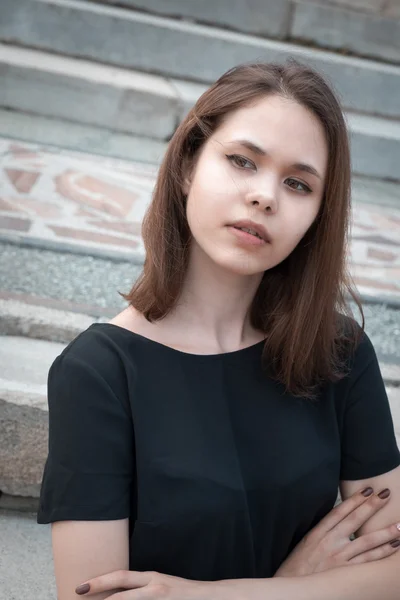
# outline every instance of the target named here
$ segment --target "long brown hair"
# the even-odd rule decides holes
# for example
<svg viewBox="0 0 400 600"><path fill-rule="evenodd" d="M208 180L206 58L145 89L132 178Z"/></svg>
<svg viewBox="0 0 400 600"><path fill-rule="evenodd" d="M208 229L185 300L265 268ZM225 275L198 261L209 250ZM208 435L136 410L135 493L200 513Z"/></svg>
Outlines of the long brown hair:
<svg viewBox="0 0 400 600"><path fill-rule="evenodd" d="M264 332L266 340L263 357L273 375L292 394L313 398L320 384L341 378L344 374L343 342L351 342L354 349L360 330L353 319L343 319L342 314L352 315L346 297L349 293L362 313L361 304L352 288L345 264L350 210L350 155L347 129L339 101L322 76L307 66L292 60L284 64L249 64L236 67L227 72L203 94L177 129L170 142L158 176L152 201L144 218L142 229L146 255L143 272L128 294L122 296L151 322L166 316L175 305L180 295L187 270L191 235L186 216L183 181L187 173L187 165L194 161L198 150L214 132L227 114L266 95L278 95L295 100L314 114L323 125L328 147L328 167L323 201L316 220L293 252L280 264L265 272L251 307L251 319L254 327Z"/></svg>

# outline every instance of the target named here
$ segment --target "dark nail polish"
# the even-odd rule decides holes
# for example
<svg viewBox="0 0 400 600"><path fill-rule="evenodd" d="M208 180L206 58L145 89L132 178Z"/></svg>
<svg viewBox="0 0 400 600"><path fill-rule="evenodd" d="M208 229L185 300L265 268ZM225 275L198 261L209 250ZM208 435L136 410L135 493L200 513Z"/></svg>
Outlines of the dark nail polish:
<svg viewBox="0 0 400 600"><path fill-rule="evenodd" d="M390 492L391 493L389 489L385 489L379 493L378 496L381 499L386 499L390 496Z"/></svg>
<svg viewBox="0 0 400 600"><path fill-rule="evenodd" d="M400 547L400 540L393 540L390 544L393 548L397 548Z"/></svg>
<svg viewBox="0 0 400 600"><path fill-rule="evenodd" d="M81 595L85 594L90 591L90 585L86 583L87 584L83 584L77 587L75 591L76 594Z"/></svg>
<svg viewBox="0 0 400 600"><path fill-rule="evenodd" d="M367 487L361 492L364 497L368 497L372 495L373 493L373 488L371 487Z"/></svg>

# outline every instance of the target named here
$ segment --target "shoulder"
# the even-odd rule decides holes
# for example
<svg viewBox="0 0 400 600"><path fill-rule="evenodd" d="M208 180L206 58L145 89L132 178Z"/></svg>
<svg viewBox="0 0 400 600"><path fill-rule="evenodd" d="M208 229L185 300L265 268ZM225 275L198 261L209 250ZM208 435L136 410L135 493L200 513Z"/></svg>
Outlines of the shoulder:
<svg viewBox="0 0 400 600"><path fill-rule="evenodd" d="M49 373L49 382L56 377L59 382L74 379L82 381L101 380L115 391L126 387L127 380L131 381L136 375L136 368L137 362L136 357L140 355L140 338L136 338L131 332L111 323L94 323L72 340L51 365Z"/></svg>
<svg viewBox="0 0 400 600"><path fill-rule="evenodd" d="M342 361L345 365L345 371L353 373L362 370L368 366L372 361L376 360L376 353L373 344L364 329L355 319L344 315L339 315L340 331L339 343Z"/></svg>
<svg viewBox="0 0 400 600"><path fill-rule="evenodd" d="M374 346L370 338L366 332L358 326L358 336L354 344L353 351L350 356L350 363L352 376L355 378L360 375L373 364L378 365L378 360Z"/></svg>
<svg viewBox="0 0 400 600"><path fill-rule="evenodd" d="M333 391L337 401L341 404L345 404L350 398L354 396L355 391L363 387L365 393L365 388L370 386L371 394L378 389L384 388L378 360L373 343L364 329L356 320L344 315L340 315L340 334L337 338L337 348L338 352L337 356L336 371L337 377L335 381L330 382L328 388Z"/></svg>
<svg viewBox="0 0 400 600"><path fill-rule="evenodd" d="M342 337L340 345L341 357L338 380L332 384L337 402L343 407L358 403L363 406L386 402L386 393L378 358L373 343L367 333L355 320L345 317L343 321Z"/></svg>

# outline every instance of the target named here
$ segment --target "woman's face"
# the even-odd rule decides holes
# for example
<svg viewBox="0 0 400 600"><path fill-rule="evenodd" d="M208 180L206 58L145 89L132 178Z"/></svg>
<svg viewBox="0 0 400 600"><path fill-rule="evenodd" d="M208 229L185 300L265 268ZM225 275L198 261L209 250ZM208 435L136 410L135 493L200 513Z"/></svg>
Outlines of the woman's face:
<svg viewBox="0 0 400 600"><path fill-rule="evenodd" d="M323 196L328 154L323 127L314 115L298 103L275 95L263 98L228 115L220 126L203 146L187 182L187 218L193 238L192 252L203 253L216 264L233 273L244 275L259 274L279 264L292 252L312 224L318 213ZM241 229L257 230L257 236Z"/></svg>

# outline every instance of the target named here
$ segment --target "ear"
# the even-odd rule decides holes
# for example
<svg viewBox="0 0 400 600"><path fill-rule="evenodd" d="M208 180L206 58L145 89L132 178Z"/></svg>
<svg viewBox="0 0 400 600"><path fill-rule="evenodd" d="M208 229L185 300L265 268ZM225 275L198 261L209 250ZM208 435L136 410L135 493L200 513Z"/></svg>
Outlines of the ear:
<svg viewBox="0 0 400 600"><path fill-rule="evenodd" d="M193 160L185 159L183 164L183 168L182 170L183 176L182 191L184 196L188 196L190 189L192 181L193 167Z"/></svg>
<svg viewBox="0 0 400 600"><path fill-rule="evenodd" d="M186 176L183 181L182 191L184 196L188 196L190 189L191 184L191 180L189 176Z"/></svg>

